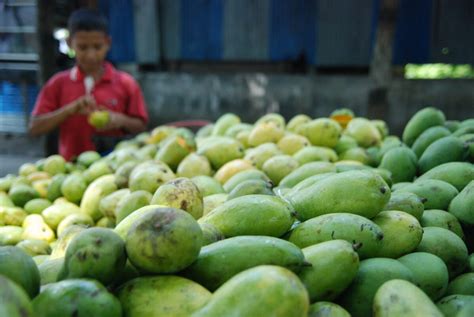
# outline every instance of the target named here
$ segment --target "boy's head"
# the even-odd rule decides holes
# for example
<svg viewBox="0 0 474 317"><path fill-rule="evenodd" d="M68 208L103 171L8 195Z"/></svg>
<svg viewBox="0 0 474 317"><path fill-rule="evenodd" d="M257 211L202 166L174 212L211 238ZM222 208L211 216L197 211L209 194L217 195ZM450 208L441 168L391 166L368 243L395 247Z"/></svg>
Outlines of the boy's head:
<svg viewBox="0 0 474 317"><path fill-rule="evenodd" d="M95 10L86 8L82 8L75 11L71 14L68 20L68 28L70 36L73 36L76 32L81 31L97 31L105 33L103 34L108 34L108 24L106 18L99 12Z"/></svg>
<svg viewBox="0 0 474 317"><path fill-rule="evenodd" d="M89 9L80 9L72 13L68 21L69 36L68 41L68 45L76 52L76 64L87 74L95 74L100 71L111 44L111 39L107 31L107 21L104 16L95 10Z"/></svg>

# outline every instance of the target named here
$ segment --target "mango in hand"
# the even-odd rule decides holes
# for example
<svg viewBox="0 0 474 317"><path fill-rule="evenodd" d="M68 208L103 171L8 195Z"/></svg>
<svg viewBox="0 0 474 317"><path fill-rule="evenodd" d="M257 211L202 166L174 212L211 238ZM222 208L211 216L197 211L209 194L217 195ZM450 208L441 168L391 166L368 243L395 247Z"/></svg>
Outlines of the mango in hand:
<svg viewBox="0 0 474 317"><path fill-rule="evenodd" d="M106 126L109 123L110 119L110 114L108 111L103 110L99 111L94 111L88 115L88 123L92 125L93 127L98 128L102 128Z"/></svg>

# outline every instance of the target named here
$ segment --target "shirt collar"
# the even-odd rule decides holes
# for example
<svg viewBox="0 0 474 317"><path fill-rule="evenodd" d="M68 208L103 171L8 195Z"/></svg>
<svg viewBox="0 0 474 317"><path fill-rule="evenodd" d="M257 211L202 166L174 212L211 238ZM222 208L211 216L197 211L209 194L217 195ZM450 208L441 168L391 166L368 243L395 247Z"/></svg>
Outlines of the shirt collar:
<svg viewBox="0 0 474 317"><path fill-rule="evenodd" d="M101 81L112 81L115 68L113 67L111 63L107 62L104 62L104 72L100 80ZM85 76L85 75L76 64L71 70L70 73L70 79L73 81L77 81L82 82Z"/></svg>

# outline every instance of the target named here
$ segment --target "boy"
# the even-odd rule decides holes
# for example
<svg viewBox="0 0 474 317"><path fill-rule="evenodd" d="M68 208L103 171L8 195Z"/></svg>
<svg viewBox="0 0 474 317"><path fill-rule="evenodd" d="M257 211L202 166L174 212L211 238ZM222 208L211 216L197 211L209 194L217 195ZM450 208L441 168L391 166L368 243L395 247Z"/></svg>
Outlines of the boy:
<svg viewBox="0 0 474 317"><path fill-rule="evenodd" d="M49 80L41 90L32 113L29 130L32 135L38 135L46 133L59 126L59 152L65 159L70 160L76 157L82 152L90 150L98 150L93 140L98 136L106 139L112 137L119 137L129 133L135 134L145 130L148 117L145 103L140 88L137 83L129 74L115 69L105 58L111 44L111 39L107 32L107 20L96 11L89 9L81 9L72 13L68 22L69 35L68 44L76 52L76 64L72 69L58 73ZM103 129L96 129L88 123L88 114L95 110L108 110L110 119L108 123ZM93 77L93 83L88 77Z"/></svg>

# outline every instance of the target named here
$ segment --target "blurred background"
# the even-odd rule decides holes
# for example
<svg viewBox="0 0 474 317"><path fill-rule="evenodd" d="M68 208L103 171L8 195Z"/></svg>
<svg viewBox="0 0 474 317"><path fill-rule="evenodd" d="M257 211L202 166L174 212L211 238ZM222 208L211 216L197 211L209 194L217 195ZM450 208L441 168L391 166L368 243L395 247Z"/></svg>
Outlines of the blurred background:
<svg viewBox="0 0 474 317"><path fill-rule="evenodd" d="M328 116L335 109L345 107L352 109L359 116L382 119L388 123L392 134L400 134L407 120L419 109L428 105L441 108L449 119L474 118L474 0L143 0L96 0L80 1L54 0L0 0L0 174L4 174L13 166L55 153L57 141L54 134L39 138L30 138L27 134L28 118L41 85L57 71L71 67L75 63L66 43L66 22L70 13L80 7L93 7L103 12L108 19L113 43L108 59L117 67L130 73L141 83L150 115L150 129L163 123L192 119L212 121L227 112L235 113L248 123L269 112L279 112L287 119L301 113L314 117Z"/></svg>

